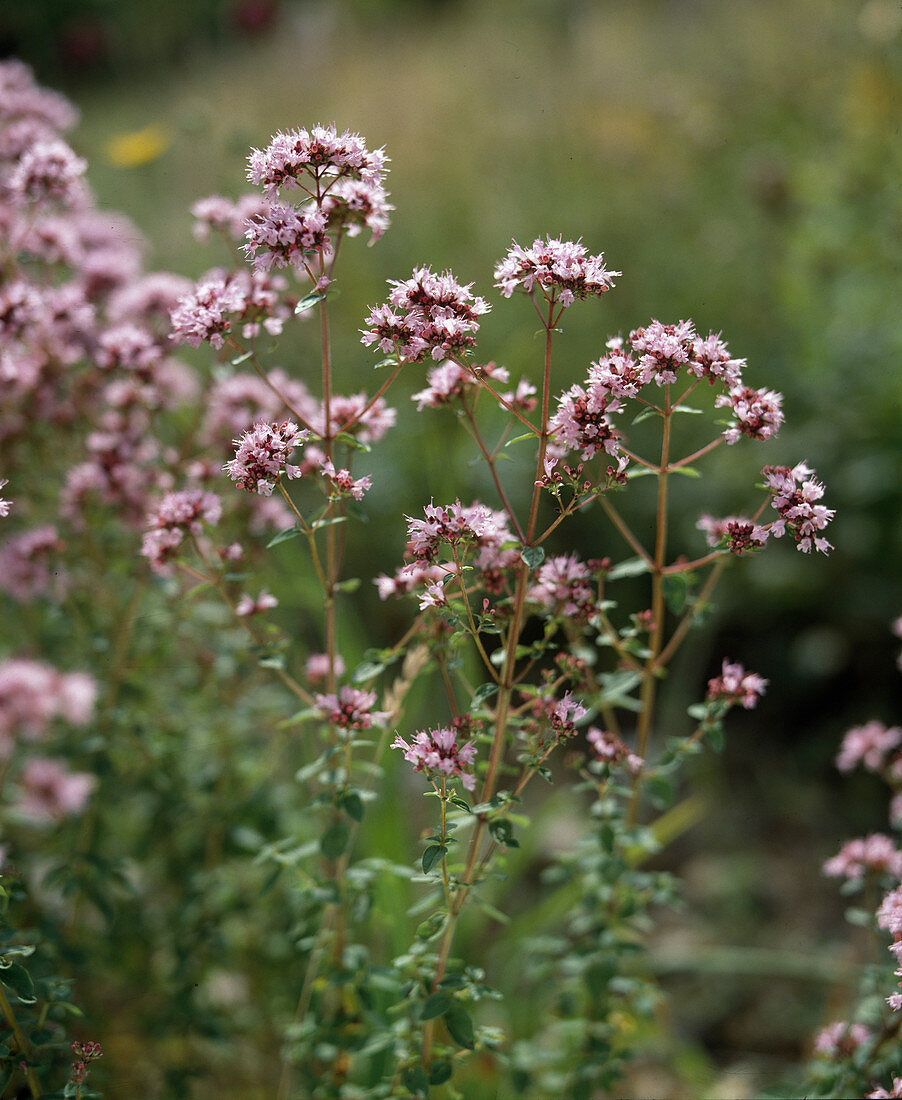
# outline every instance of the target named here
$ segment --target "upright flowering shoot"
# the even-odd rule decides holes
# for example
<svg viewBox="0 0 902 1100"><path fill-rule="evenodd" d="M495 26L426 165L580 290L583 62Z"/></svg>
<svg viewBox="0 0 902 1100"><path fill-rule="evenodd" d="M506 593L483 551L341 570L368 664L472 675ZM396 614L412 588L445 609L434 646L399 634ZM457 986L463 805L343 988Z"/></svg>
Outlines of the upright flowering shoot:
<svg viewBox="0 0 902 1100"><path fill-rule="evenodd" d="M230 478L241 488L248 492L270 496L283 473L289 478L297 478L301 476L300 466L290 464L289 460L295 448L307 439L309 433L290 421L279 423L257 424L236 441L236 457L224 466Z"/></svg>

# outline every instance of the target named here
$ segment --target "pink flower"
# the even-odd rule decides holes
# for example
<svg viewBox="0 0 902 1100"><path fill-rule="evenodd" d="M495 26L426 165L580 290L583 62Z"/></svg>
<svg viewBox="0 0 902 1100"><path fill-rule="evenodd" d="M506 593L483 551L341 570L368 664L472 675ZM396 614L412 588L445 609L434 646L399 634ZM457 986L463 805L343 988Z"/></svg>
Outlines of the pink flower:
<svg viewBox="0 0 902 1100"><path fill-rule="evenodd" d="M594 612L596 603L596 589L589 567L574 554L551 557L543 562L536 573L536 583L526 591L529 599L568 618L577 618L584 621Z"/></svg>
<svg viewBox="0 0 902 1100"><path fill-rule="evenodd" d="M846 1058L851 1056L859 1046L871 1040L872 1030L861 1024L838 1021L825 1026L816 1036L814 1042L814 1049L819 1053L834 1057Z"/></svg>
<svg viewBox="0 0 902 1100"><path fill-rule="evenodd" d="M889 756L902 742L902 729L895 727L888 728L880 721L870 721L864 725L850 729L845 735L836 762L837 769L842 772L848 772L861 762L870 771L880 771L886 766Z"/></svg>
<svg viewBox="0 0 902 1100"><path fill-rule="evenodd" d="M706 514L700 517L695 527L706 533L706 543L713 548L722 545L736 555L761 549L766 543L769 533L768 529L752 522L741 516L733 516L717 519Z"/></svg>
<svg viewBox="0 0 902 1100"><path fill-rule="evenodd" d="M166 575L168 563L182 543L186 534L197 536L202 532L203 524L216 525L221 517L221 503L218 496L198 488L192 488L167 494L148 517L149 530L145 533L141 553L148 558L153 571Z"/></svg>
<svg viewBox="0 0 902 1100"><path fill-rule="evenodd" d="M823 870L826 875L833 877L844 876L851 879L862 878L867 871L884 874L890 874L898 877L902 876L902 851L897 850L892 839L882 834L872 834L867 837L851 840L844 845L838 854L824 863Z"/></svg>
<svg viewBox="0 0 902 1100"><path fill-rule="evenodd" d="M367 729L374 725L380 726L385 724L389 716L388 712L379 712L372 709L376 701L376 693L361 690L348 686L343 686L338 694L316 695L315 702L321 716L334 725L347 729Z"/></svg>
<svg viewBox="0 0 902 1100"><path fill-rule="evenodd" d="M61 718L75 725L83 726L92 719L97 691L95 681L85 673L61 673L49 665L22 658L13 658L0 662L0 758L8 759L15 738L37 740L45 735L54 719Z"/></svg>
<svg viewBox="0 0 902 1100"><path fill-rule="evenodd" d="M594 750L596 759L612 767L622 764L634 775L640 771L644 764L643 758L632 752L626 744L612 733L592 727L586 733L587 740Z"/></svg>
<svg viewBox="0 0 902 1100"><path fill-rule="evenodd" d="M312 203L300 208L272 202L262 213L255 214L247 223L245 252L253 261L256 271L265 271L274 265L280 267L291 266L302 271L306 264L305 256L312 252L322 252L329 244L326 215Z"/></svg>
<svg viewBox="0 0 902 1100"><path fill-rule="evenodd" d="M584 705L573 698L572 694L568 691L564 696L551 707L548 713L552 730L560 738L569 737L575 734L575 724L586 715L587 710Z"/></svg>
<svg viewBox="0 0 902 1100"><path fill-rule="evenodd" d="M322 201L322 209L330 226L342 227L349 237L357 236L365 227L371 231L370 245L374 244L383 234L390 224L389 214L394 208L387 201L388 196L382 184L377 182L345 178L332 185Z"/></svg>
<svg viewBox="0 0 902 1100"><path fill-rule="evenodd" d="M309 433L290 421L279 423L258 423L236 441L236 457L224 466L230 478L246 491L270 496L283 471L288 478L300 477L300 470L288 461L295 447L307 440Z"/></svg>
<svg viewBox="0 0 902 1100"><path fill-rule="evenodd" d="M203 243L209 239L211 230L216 230L237 241L244 239L247 221L254 216L263 212L268 204L266 200L257 194L248 194L241 197L234 203L222 197L215 195L196 201L190 209L196 221L194 236Z"/></svg>
<svg viewBox="0 0 902 1100"><path fill-rule="evenodd" d="M244 617L258 614L274 607L278 606L278 600L264 589L259 594L255 599L244 593L238 601L235 608L236 615Z"/></svg>
<svg viewBox="0 0 902 1100"><path fill-rule="evenodd" d="M70 773L57 761L41 758L34 758L27 763L20 779L22 794L19 807L28 816L40 821L50 821L81 812L97 783L96 776L86 773Z"/></svg>
<svg viewBox="0 0 902 1100"><path fill-rule="evenodd" d="M479 329L478 317L491 309L485 300L471 293L471 284L464 286L456 282L450 271L437 275L428 268L417 268L407 281L388 281L392 288L387 304L371 309L366 321L368 328L361 331L364 346L376 345L387 355L397 354L404 361L419 362L431 351L432 358L439 360L451 353L462 354L475 345L475 334Z"/></svg>
<svg viewBox="0 0 902 1100"><path fill-rule="evenodd" d="M646 327L637 329L630 333L629 341L634 352L638 354L638 365L643 384L653 381L659 385L676 383L680 369L689 364L692 358L697 338L692 321L681 321L676 324L665 324L653 319Z"/></svg>
<svg viewBox="0 0 902 1100"><path fill-rule="evenodd" d="M815 502L823 496L824 486L813 478L814 471L803 462L792 468L781 466L765 466L761 472L772 497L771 504L781 517L769 526L770 534L777 538L781 537L787 529L794 535L799 550L808 554L813 548L825 554L833 547L826 539L817 536L817 532L824 529L833 518L835 511Z"/></svg>
<svg viewBox="0 0 902 1100"><path fill-rule="evenodd" d="M411 551L419 563L434 561L442 544L456 546L462 543L475 543L480 537L489 533L495 521L492 511L485 506L476 504L466 508L459 501L447 506L428 505L424 507L425 520L419 520L407 517Z"/></svg>
<svg viewBox="0 0 902 1100"><path fill-rule="evenodd" d="M57 558L65 547L53 526L44 526L11 537L0 546L0 589L7 591L16 601L25 602L45 593L54 592L58 593L64 589L64 576Z"/></svg>
<svg viewBox="0 0 902 1100"><path fill-rule="evenodd" d="M305 668L305 672L308 680L311 684L323 681L328 677L330 670L330 660L327 653L310 654L307 660ZM334 672L336 676L341 676L345 670L345 664L340 654L336 654L334 662Z"/></svg>
<svg viewBox="0 0 902 1100"><path fill-rule="evenodd" d="M59 138L37 141L25 150L6 180L6 190L14 201L33 203L57 203L67 207L83 205L87 202L88 194L82 179L87 167L87 162L76 156L70 147Z"/></svg>
<svg viewBox="0 0 902 1100"><path fill-rule="evenodd" d="M242 301L239 289L235 283L220 275L213 275L199 282L193 291L181 298L171 315L173 341L186 343L195 348L206 341L215 349L221 348L232 328L232 315L240 310Z"/></svg>
<svg viewBox="0 0 902 1100"><path fill-rule="evenodd" d="M784 419L782 408L782 395L772 390L754 390L739 384L727 394L719 396L715 399L715 407L730 407L737 422L723 432L723 436L728 444L734 444L744 434L754 439L764 441L776 435Z"/></svg>
<svg viewBox="0 0 902 1100"><path fill-rule="evenodd" d="M514 241L503 260L495 266L495 285L507 299L518 289L530 294L537 286L547 301L566 307L578 298L583 299L591 295L599 296L611 288L615 277L619 277L621 273L606 270L603 253L592 257L581 241L564 241L559 238L537 238L530 248L524 249Z"/></svg>
<svg viewBox="0 0 902 1100"><path fill-rule="evenodd" d="M741 384L741 371L747 364L745 359L732 359L726 344L722 341L719 334L710 333L704 340L698 337L693 341L691 358L687 368L688 372L700 378L707 378L710 384L720 382L730 391Z"/></svg>
<svg viewBox="0 0 902 1100"><path fill-rule="evenodd" d="M321 465L321 471L324 477L331 483L332 489L329 499L338 499L349 496L359 501L372 486L371 477L365 476L356 480L352 478L349 470L345 469L336 470L333 462L329 459L324 459Z"/></svg>
<svg viewBox="0 0 902 1100"><path fill-rule="evenodd" d="M744 667L739 662L733 663L724 658L721 676L709 680L707 696L708 701L723 700L731 705L740 704L747 710L755 707L759 698L764 694L768 681L754 673L746 673Z"/></svg>
<svg viewBox="0 0 902 1100"><path fill-rule="evenodd" d="M342 178L359 179L371 184L381 183L387 161L383 149L369 151L360 135L347 131L339 134L334 126L316 125L309 130L303 129L275 133L264 150L253 149L248 159L248 179L254 184L263 186L268 198L274 198L279 189L299 188L301 178L306 175L312 179L327 182Z"/></svg>
<svg viewBox="0 0 902 1100"><path fill-rule="evenodd" d="M449 360L441 363L427 371L427 387L421 391L412 395L411 399L417 402L417 410L421 411L426 407L437 407L451 403L455 399L460 398L479 384L473 374L455 362ZM493 362L480 366L474 366L474 372L498 382L507 383L509 379L509 374L505 367L497 367Z"/></svg>
<svg viewBox="0 0 902 1100"><path fill-rule="evenodd" d="M614 428L610 418L611 414L621 411L621 402L615 399L599 384L590 379L586 387L575 385L558 399L558 408L549 421L549 427L553 431L558 442L568 450L579 450L584 462L603 451L612 456L618 456L620 433Z"/></svg>
<svg viewBox="0 0 902 1100"><path fill-rule="evenodd" d="M472 740L460 746L457 742L457 730L447 727L417 731L410 744L398 735L390 747L403 750L405 759L414 765L414 771L424 771L429 778L444 779L459 776L464 787L469 791L475 788L475 776L472 771L476 750Z"/></svg>

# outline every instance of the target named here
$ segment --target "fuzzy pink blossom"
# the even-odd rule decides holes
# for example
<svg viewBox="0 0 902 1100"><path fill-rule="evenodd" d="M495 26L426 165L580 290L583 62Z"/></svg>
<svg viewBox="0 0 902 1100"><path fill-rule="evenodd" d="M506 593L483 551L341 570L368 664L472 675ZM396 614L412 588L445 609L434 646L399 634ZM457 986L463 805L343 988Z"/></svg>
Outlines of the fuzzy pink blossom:
<svg viewBox="0 0 902 1100"><path fill-rule="evenodd" d="M387 355L397 354L405 362L419 362L430 352L434 360L441 360L449 354L462 354L475 345L475 335L479 327L478 317L491 309L485 300L471 293L472 284L465 285L458 284L450 271L437 274L425 267L415 269L410 279L403 281L388 281L392 288L387 304L371 309L365 323L370 327L361 331L364 346L376 345Z"/></svg>
<svg viewBox="0 0 902 1100"><path fill-rule="evenodd" d="M691 320L682 320L675 324L665 324L653 319L647 326L638 328L630 333L629 340L631 347L638 357L638 366L643 384L653 381L658 385L671 384L676 382L681 369L690 363L697 337Z"/></svg>
<svg viewBox="0 0 902 1100"><path fill-rule="evenodd" d="M594 750L596 759L609 766L624 765L628 771L635 775L641 770L644 764L643 758L632 752L626 744L612 733L608 731L602 731L592 726L587 732L586 736L587 740Z"/></svg>
<svg viewBox="0 0 902 1100"><path fill-rule="evenodd" d="M313 252L322 252L329 244L326 215L312 204L299 208L278 203L272 203L260 213L253 216L247 223L245 253L251 259L257 271L265 271L274 265L278 267L291 266L301 271L305 268L306 256Z"/></svg>
<svg viewBox="0 0 902 1100"><path fill-rule="evenodd" d="M235 606L235 615L243 617L252 616L278 606L278 600L264 589L255 598L247 594L242 594Z"/></svg>
<svg viewBox="0 0 902 1100"><path fill-rule="evenodd" d="M814 471L803 462L792 468L781 466L765 466L761 473L772 498L771 504L781 517L770 524L769 531L774 537L779 538L788 530L794 536L799 550L806 553L814 549L826 554L832 548L831 543L816 534L825 528L835 515L835 511L817 503L824 494L824 486L814 479Z"/></svg>
<svg viewBox="0 0 902 1100"><path fill-rule="evenodd" d="M65 142L59 139L36 141L24 152L6 180L6 191L16 200L31 203L57 203L64 206L77 206L86 203L88 195L82 179L88 165L85 160L77 156Z"/></svg>
<svg viewBox="0 0 902 1100"><path fill-rule="evenodd" d="M417 401L417 410L421 411L427 407L440 407L462 397L480 384L472 372L448 359L427 371L427 387L411 396L411 400ZM497 366L493 362L473 367L473 372L497 382L505 383L509 382L509 373L506 368Z"/></svg>
<svg viewBox="0 0 902 1100"><path fill-rule="evenodd" d="M902 851L897 850L892 839L884 834L872 834L867 837L850 840L842 848L838 854L825 862L822 868L825 874L832 877L844 876L851 879L862 878L867 871L884 874L890 874L898 878L902 875Z"/></svg>
<svg viewBox="0 0 902 1100"><path fill-rule="evenodd" d="M394 408L388 407L384 399L380 397L371 403L365 392L349 395L334 394L330 401L330 433L333 437L343 432L352 434L363 443L377 442L395 425L397 414ZM326 436L325 413L324 407L319 407L308 419L320 436Z"/></svg>
<svg viewBox="0 0 902 1100"><path fill-rule="evenodd" d="M552 729L559 738L571 737L576 733L575 724L586 715L587 711L585 706L573 698L569 691L550 708L548 713Z"/></svg>
<svg viewBox="0 0 902 1100"><path fill-rule="evenodd" d="M615 278L620 276L621 272L609 271L604 267L604 254L592 256L580 241L564 241L559 238L537 238L530 248L523 248L514 241L503 260L496 265L494 273L496 286L506 299L519 289L529 294L538 287L547 301L566 307L578 298L584 299L591 295L600 296L612 287Z"/></svg>
<svg viewBox="0 0 902 1100"><path fill-rule="evenodd" d="M527 598L558 614L584 621L594 612L596 603L596 588L589 568L575 554L552 557L543 562L536 574L536 583L527 590Z"/></svg>
<svg viewBox="0 0 902 1100"><path fill-rule="evenodd" d="M208 341L214 349L221 348L232 328L234 314L241 308L241 295L235 284L221 276L215 276L200 282L193 291L182 298L172 312L172 339L179 343L184 342L195 348Z"/></svg>
<svg viewBox="0 0 902 1100"><path fill-rule="evenodd" d="M322 200L322 209L330 226L340 226L349 237L357 236L365 227L371 231L370 245L378 241L390 224L389 214L395 208L387 202L388 195L380 182L349 179L341 179L333 185Z"/></svg>
<svg viewBox="0 0 902 1100"><path fill-rule="evenodd" d="M264 211L268 204L266 200L257 194L248 194L240 197L234 202L217 195L210 196L195 202L191 208L191 213L195 219L194 236L204 244L209 238L212 230L219 232L236 241L244 239L248 220Z"/></svg>
<svg viewBox="0 0 902 1100"><path fill-rule="evenodd" d="M316 694L315 703L322 717L334 725L346 729L367 729L374 725L383 726L389 717L388 712L380 712L372 709L376 701L376 693L372 691L365 691L348 686L343 686L338 694Z"/></svg>
<svg viewBox="0 0 902 1100"><path fill-rule="evenodd" d="M620 433L614 428L610 415L621 411L621 403L612 397L599 385L590 380L586 386L575 385L558 399L558 408L549 421L549 426L557 441L567 449L580 451L584 462L601 452L614 456L619 456Z"/></svg>
<svg viewBox="0 0 902 1100"><path fill-rule="evenodd" d="M721 340L720 334L709 333L707 338L696 337L692 345L692 354L687 368L688 372L701 379L707 379L710 384L717 382L722 383L728 391L740 386L742 369L747 365L746 360L732 358L725 342Z"/></svg>
<svg viewBox="0 0 902 1100"><path fill-rule="evenodd" d="M447 571L440 566L425 564L420 564L413 566L404 566L392 577L382 573L374 579L380 599L385 600L391 597L405 595L422 587L441 580L447 576Z"/></svg>
<svg viewBox="0 0 902 1100"><path fill-rule="evenodd" d="M721 676L709 680L707 695L708 701L723 700L731 705L740 704L747 710L755 707L759 698L764 694L768 681L754 673L747 673L741 663L732 663L727 659L723 659Z"/></svg>
<svg viewBox="0 0 902 1100"><path fill-rule="evenodd" d="M854 727L846 732L836 762L837 769L841 772L848 772L860 763L870 771L880 771L887 765L890 754L902 743L902 729L895 727L888 728L881 722L874 720L859 727Z"/></svg>
<svg viewBox="0 0 902 1100"><path fill-rule="evenodd" d="M54 591L58 594L64 587L64 575L56 560L64 547L55 528L49 525L21 533L8 539L0 545L0 589L4 590L19 602L29 601L40 595Z"/></svg>
<svg viewBox="0 0 902 1100"><path fill-rule="evenodd" d="M436 506L431 503L424 507L424 520L407 517L411 551L419 563L429 562L435 559L442 544L456 546L462 543L473 543L490 531L495 521L492 511L483 505L463 506L459 500L448 506Z"/></svg>
<svg viewBox="0 0 902 1100"><path fill-rule="evenodd" d="M300 477L300 469L288 461L294 449L307 440L309 433L290 421L279 423L258 423L236 441L236 457L223 467L232 480L245 491L270 496L283 471L288 478Z"/></svg>
<svg viewBox="0 0 902 1100"><path fill-rule="evenodd" d="M724 431L723 436L728 444L735 444L742 435L761 441L768 440L777 434L784 419L782 408L782 395L772 390L756 390L740 385L715 399L715 407L730 407L736 422Z"/></svg>
<svg viewBox="0 0 902 1100"><path fill-rule="evenodd" d="M168 563L180 547L187 533L196 536L201 534L204 524L212 526L217 524L221 516L221 502L218 496L197 487L166 494L148 517L149 530L145 533L141 553L148 558L151 567L155 572L165 575L168 571Z"/></svg>
<svg viewBox="0 0 902 1100"><path fill-rule="evenodd" d="M472 740L460 746L457 742L457 731L449 726L417 732L409 743L398 735L390 747L402 750L407 761L413 764L415 771L424 771L429 778L444 779L459 776L462 784L468 791L475 788L475 777L472 768L476 753L475 745Z"/></svg>
<svg viewBox="0 0 902 1100"><path fill-rule="evenodd" d="M862 1024L836 1021L823 1028L816 1036L814 1042L814 1049L819 1053L834 1057L849 1057L862 1045L870 1041L872 1037L871 1029Z"/></svg>
<svg viewBox="0 0 902 1100"><path fill-rule="evenodd" d="M359 179L372 184L380 184L386 168L387 160L383 149L369 151L360 135L349 131L338 133L335 126L318 125L311 128L275 133L264 150L253 149L248 159L248 179L256 185L262 186L268 198L273 199L280 189L297 189L304 175L327 182L342 178Z"/></svg>
<svg viewBox="0 0 902 1100"><path fill-rule="evenodd" d="M309 655L305 667L305 673L308 680L311 684L324 681L330 673L330 659L328 654L323 653ZM334 660L334 674L339 677L345 672L345 664L340 654L336 654Z"/></svg>
<svg viewBox="0 0 902 1100"><path fill-rule="evenodd" d="M5 759L9 757L15 739L36 740L44 737L54 719L62 719L74 725L82 726L87 724L93 715L97 691L95 680L84 672L62 673L49 665L23 658L13 658L0 662L0 758Z"/></svg>
<svg viewBox="0 0 902 1100"><path fill-rule="evenodd" d="M21 797L18 806L25 815L38 821L52 821L81 812L97 783L97 777L91 774L68 772L58 761L42 758L32 758L26 765L20 778Z"/></svg>
<svg viewBox="0 0 902 1100"><path fill-rule="evenodd" d="M738 555L746 552L759 550L765 546L769 533L768 529L752 522L743 516L730 516L718 519L705 514L699 518L696 527L705 533L708 546L714 548L723 544L730 552Z"/></svg>
<svg viewBox="0 0 902 1100"><path fill-rule="evenodd" d="M331 484L332 488L330 499L349 497L359 501L372 486L371 478L367 476L354 480L348 469L336 469L331 459L325 459L321 465L321 472L324 478Z"/></svg>
<svg viewBox="0 0 902 1100"><path fill-rule="evenodd" d="M442 608L448 606L448 599L446 595L441 581L429 581L420 596L419 610L425 610L428 608Z"/></svg>

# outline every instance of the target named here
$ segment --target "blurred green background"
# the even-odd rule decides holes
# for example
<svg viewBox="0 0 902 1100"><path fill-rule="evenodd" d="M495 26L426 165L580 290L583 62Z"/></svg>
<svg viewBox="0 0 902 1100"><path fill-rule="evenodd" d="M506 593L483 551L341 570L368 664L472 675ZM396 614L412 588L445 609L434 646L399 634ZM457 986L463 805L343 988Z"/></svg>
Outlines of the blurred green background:
<svg viewBox="0 0 902 1100"><path fill-rule="evenodd" d="M451 269L495 305L482 328L480 353L535 379L542 354L526 302L501 300L491 288L491 270L513 238L527 244L539 233L579 237L623 274L612 294L569 311L556 362L560 389L579 379L609 335L648 321L692 317L701 331L721 331L735 354L749 359L749 383L783 391L787 422L775 443L717 450L674 528L674 546L692 554L701 546L694 519L755 506L754 481L761 464L809 461L827 484L835 552L815 562L780 545L728 572L709 631L674 669L673 722L726 654L770 678L771 690L758 712L736 719L725 758L699 767L709 813L667 856L685 877L689 910L666 923L660 964L681 1001L680 1029L733 1072L730 1095L751 1095L757 1079L804 1052L810 1029L842 1012L844 985L817 976L824 954L851 960L836 890L820 878L820 864L848 836L886 827L884 797L876 780L836 778L831 763L843 730L871 718L899 722L902 710L891 620L902 613L902 319L899 260L902 240L902 8L896 0L607 0L184 1L36 0L0 8L0 50L33 63L41 82L66 92L83 111L73 139L101 205L129 214L149 240L149 266L195 276L226 257L195 244L188 207L198 196L244 192L244 156L279 128L333 121L387 147L394 225L373 250L355 243L344 258L335 326L336 360L348 390L373 388L372 359L356 340L366 306L382 300L385 278L403 278L416 263ZM393 393L402 428L373 455L372 537L354 567L367 574L395 568L404 542L399 515L458 493L462 472L490 502L490 489L451 417L415 414L407 395L423 386L413 369ZM316 388L317 354L303 330L279 344L278 362ZM348 645L390 641L398 612L363 593L364 628ZM623 550L599 512L579 518L580 550L598 556ZM761 954L717 955L733 948L762 948Z"/></svg>

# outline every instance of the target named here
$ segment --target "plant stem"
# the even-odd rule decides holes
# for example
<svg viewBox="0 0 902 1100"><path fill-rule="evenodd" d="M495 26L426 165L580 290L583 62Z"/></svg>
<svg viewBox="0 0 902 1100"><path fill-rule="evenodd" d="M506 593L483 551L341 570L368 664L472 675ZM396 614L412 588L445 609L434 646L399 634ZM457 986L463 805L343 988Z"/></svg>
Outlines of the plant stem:
<svg viewBox="0 0 902 1100"><path fill-rule="evenodd" d="M29 1064L35 1057L34 1049L22 1030L16 1018L12 1007L0 983L0 1009L12 1031L20 1051ZM28 1064L24 1068L25 1077L33 1098L38 1098L42 1096L42 1089L32 1066Z"/></svg>

